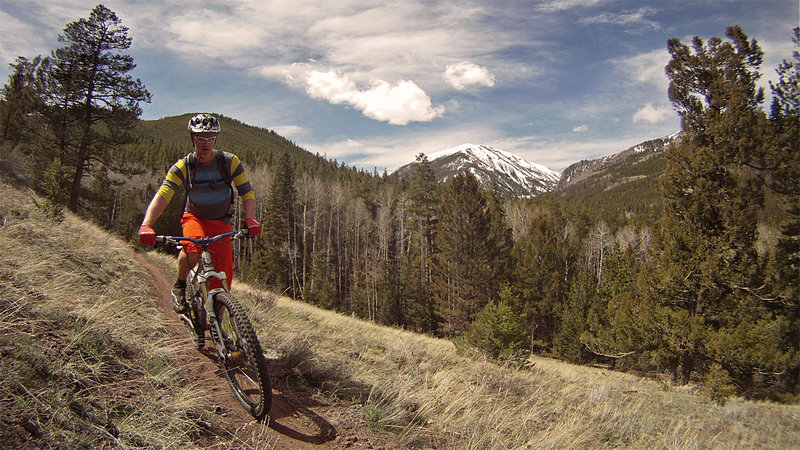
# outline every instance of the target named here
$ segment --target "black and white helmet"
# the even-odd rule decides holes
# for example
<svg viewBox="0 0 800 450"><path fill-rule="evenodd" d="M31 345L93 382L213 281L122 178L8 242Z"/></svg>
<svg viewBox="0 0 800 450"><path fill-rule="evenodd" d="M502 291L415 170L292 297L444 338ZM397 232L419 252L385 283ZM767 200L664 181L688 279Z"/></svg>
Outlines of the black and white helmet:
<svg viewBox="0 0 800 450"><path fill-rule="evenodd" d="M201 133L205 132L218 133L220 132L220 123L218 119L211 115L203 113L196 115L189 120L188 125L188 130L192 133Z"/></svg>

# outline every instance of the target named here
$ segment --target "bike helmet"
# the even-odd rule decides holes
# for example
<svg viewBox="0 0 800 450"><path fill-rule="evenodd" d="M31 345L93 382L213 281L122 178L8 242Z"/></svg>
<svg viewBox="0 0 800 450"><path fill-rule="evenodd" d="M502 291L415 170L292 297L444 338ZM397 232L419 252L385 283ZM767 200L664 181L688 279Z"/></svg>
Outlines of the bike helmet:
<svg viewBox="0 0 800 450"><path fill-rule="evenodd" d="M207 114L198 114L191 118L188 123L188 130L192 133L200 133L204 132L219 133L221 129L219 120L214 116Z"/></svg>

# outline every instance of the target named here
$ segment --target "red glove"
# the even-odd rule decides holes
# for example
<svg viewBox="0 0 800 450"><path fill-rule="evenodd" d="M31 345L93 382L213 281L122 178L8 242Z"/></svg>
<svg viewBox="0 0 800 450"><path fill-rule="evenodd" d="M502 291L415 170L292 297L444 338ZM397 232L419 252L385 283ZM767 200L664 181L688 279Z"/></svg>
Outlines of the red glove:
<svg viewBox="0 0 800 450"><path fill-rule="evenodd" d="M142 225L139 230L139 235L140 243L144 245L156 246L155 233L152 227L146 225Z"/></svg>
<svg viewBox="0 0 800 450"><path fill-rule="evenodd" d="M261 233L262 229L261 224L255 219L247 219L246 218L245 223L249 231L249 236L255 236Z"/></svg>

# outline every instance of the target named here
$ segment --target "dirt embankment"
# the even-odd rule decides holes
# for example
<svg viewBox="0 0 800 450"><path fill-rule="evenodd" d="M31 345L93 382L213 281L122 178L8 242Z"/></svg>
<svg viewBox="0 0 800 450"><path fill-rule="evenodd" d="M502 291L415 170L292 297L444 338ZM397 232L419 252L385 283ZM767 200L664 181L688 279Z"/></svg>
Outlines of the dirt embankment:
<svg viewBox="0 0 800 450"><path fill-rule="evenodd" d="M217 364L213 346L209 345L202 352L192 348L186 329L176 314L172 311L171 288L173 280L165 275L164 271L150 262L143 255L137 255L137 259L147 272L146 282L150 285L153 297L163 311L164 319L175 336L185 338L186 346L181 358L186 369L196 376L198 384L204 389L211 393L218 408L214 411L219 423L204 424L212 433L221 436L222 440L229 441L232 436L245 447L290 448L396 448L397 444L385 433L376 433L370 430L358 410L348 405L327 402L310 398L304 392L291 389L292 371L271 361L269 365L273 387L273 402L270 414L264 424L255 421L240 405L235 398Z"/></svg>

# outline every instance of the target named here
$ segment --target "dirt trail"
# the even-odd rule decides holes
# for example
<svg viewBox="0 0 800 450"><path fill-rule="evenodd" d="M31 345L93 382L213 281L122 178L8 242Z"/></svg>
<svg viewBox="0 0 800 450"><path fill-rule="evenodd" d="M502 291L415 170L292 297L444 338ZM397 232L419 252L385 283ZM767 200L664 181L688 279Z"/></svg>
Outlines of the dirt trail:
<svg viewBox="0 0 800 450"><path fill-rule="evenodd" d="M165 320L174 335L186 341L186 349L180 357L184 362L187 373L192 373L200 387L211 393L218 407L215 412L223 429L211 429L218 434L236 436L247 448L255 441L269 448L396 448L392 438L383 433L374 433L367 427L357 410L345 405L328 404L293 393L285 381L290 374L284 369L273 364L269 365L273 388L273 403L267 425L256 422L238 403L216 361L216 354L208 340L204 351L197 351L191 345L187 330L172 309L171 288L173 280L167 277L164 271L149 261L142 254L136 254L137 261L146 269L146 275L153 297L163 311Z"/></svg>

